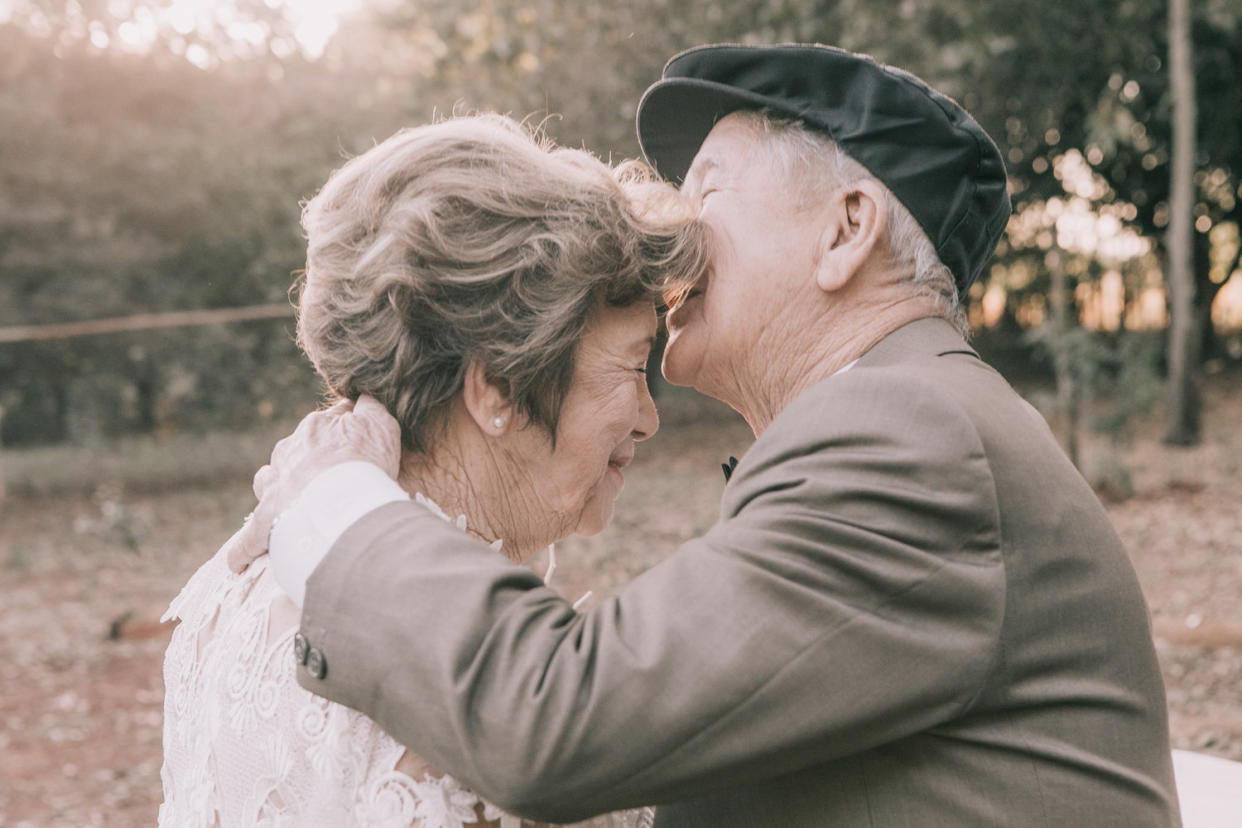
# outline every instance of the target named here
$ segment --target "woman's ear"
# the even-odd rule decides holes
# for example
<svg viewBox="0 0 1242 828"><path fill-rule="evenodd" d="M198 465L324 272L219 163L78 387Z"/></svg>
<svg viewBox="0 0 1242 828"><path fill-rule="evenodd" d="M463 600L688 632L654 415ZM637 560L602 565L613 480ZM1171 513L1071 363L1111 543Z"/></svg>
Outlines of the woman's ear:
<svg viewBox="0 0 1242 828"><path fill-rule="evenodd" d="M845 288L855 276L863 270L871 259L882 252L887 222L886 197L881 185L871 180L863 180L835 191L831 196L825 212L827 216L819 241L815 273L817 286L827 293L835 293Z"/></svg>
<svg viewBox="0 0 1242 828"><path fill-rule="evenodd" d="M490 436L500 436L508 430L512 422L512 411L506 394L495 384L487 379L485 371L481 364L471 358L467 366L463 390L463 399L466 409L481 431Z"/></svg>

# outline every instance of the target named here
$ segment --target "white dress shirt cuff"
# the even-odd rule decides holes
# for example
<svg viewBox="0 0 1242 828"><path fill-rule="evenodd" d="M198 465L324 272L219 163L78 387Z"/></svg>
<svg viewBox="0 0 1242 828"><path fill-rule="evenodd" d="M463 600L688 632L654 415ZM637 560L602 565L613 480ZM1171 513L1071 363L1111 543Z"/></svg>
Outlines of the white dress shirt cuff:
<svg viewBox="0 0 1242 828"><path fill-rule="evenodd" d="M299 606L303 604L306 584L313 571L344 532L366 514L389 503L409 499L409 495L378 466L361 460L334 465L316 476L289 508L280 515L271 532L269 546L273 575L291 600Z"/></svg>

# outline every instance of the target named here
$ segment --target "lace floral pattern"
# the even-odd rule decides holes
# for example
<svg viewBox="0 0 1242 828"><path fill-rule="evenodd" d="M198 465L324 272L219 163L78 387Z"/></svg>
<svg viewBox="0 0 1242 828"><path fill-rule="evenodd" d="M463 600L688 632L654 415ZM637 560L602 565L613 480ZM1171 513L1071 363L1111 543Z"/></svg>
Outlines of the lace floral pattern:
<svg viewBox="0 0 1242 828"><path fill-rule="evenodd" d="M314 695L298 686L292 642L300 614L275 583L264 556L239 575L228 570L223 550L196 571L161 620L180 619L165 656L164 759L161 775L165 800L159 811L159 825L165 828L231 828L236 825L269 828L410 828L460 828L480 822L510 828L531 824L500 811L449 776L415 779L396 768L406 751L363 714ZM603 828L643 828L652 824L651 810L606 815L580 825ZM419 500L450 521L437 506L419 495Z"/></svg>

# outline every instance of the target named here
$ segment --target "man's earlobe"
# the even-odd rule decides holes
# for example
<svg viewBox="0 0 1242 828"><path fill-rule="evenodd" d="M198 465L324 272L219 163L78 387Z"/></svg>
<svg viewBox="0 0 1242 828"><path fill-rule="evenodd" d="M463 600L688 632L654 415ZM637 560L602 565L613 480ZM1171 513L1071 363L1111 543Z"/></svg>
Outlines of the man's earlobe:
<svg viewBox="0 0 1242 828"><path fill-rule="evenodd" d="M838 255L840 248L834 239L836 234L826 230L820 238L815 265L815 280L818 288L826 293L835 293L845 286L851 276L842 257Z"/></svg>

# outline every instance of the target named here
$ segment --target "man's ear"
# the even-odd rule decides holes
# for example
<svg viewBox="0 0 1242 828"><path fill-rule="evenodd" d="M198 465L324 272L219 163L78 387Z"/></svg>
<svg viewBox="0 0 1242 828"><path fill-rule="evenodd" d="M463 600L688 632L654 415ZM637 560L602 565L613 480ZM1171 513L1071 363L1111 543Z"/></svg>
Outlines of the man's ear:
<svg viewBox="0 0 1242 828"><path fill-rule="evenodd" d="M467 366L463 389L463 401L468 412L482 432L490 436L501 436L512 426L512 411L507 395L495 384L487 379L485 370L478 361L471 359Z"/></svg>
<svg viewBox="0 0 1242 828"><path fill-rule="evenodd" d="M836 191L831 195L825 211L827 216L819 242L815 273L818 287L827 293L839 292L862 270L871 259L882 251L887 222L886 198L881 184L871 180L863 180Z"/></svg>

